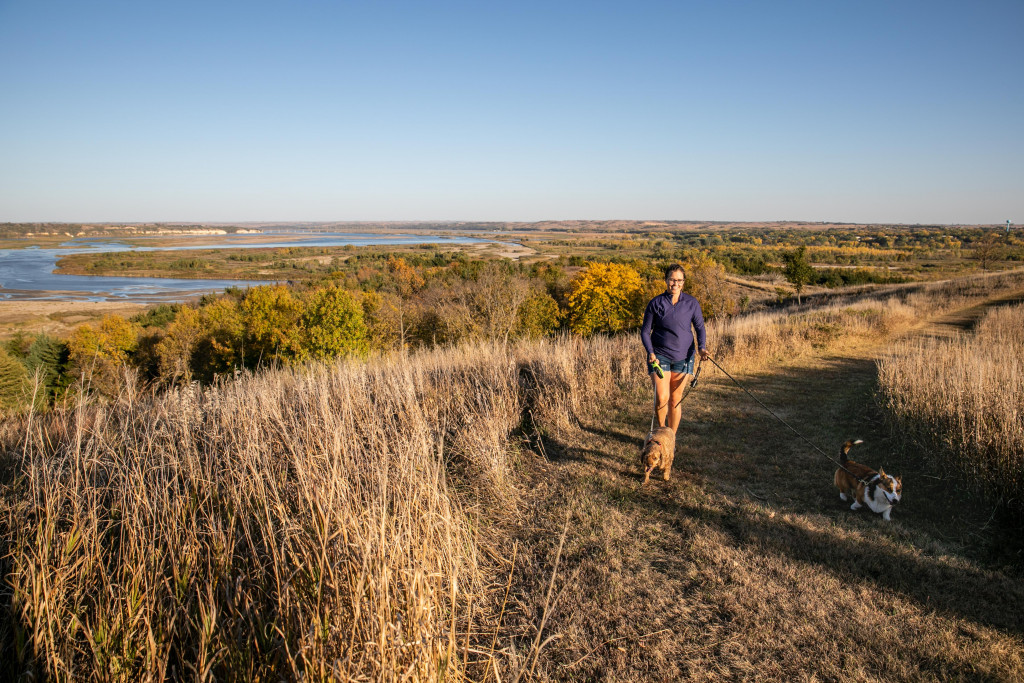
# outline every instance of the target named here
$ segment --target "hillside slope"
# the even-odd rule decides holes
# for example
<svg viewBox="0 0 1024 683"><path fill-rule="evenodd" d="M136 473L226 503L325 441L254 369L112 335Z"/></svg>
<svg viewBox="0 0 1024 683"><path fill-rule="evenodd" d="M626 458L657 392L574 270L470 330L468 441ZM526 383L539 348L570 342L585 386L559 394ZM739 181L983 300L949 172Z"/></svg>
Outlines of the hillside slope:
<svg viewBox="0 0 1024 683"><path fill-rule="evenodd" d="M673 480L642 485L637 453L649 422L650 397L642 391L613 397L605 413L583 416L579 429L564 438L549 436L543 446L549 459L534 470L530 517L519 536L523 589L534 606L546 586L562 521L571 520L555 588L558 593L544 635L557 637L541 656L537 667L546 680L1020 680L1024 675L1024 606L1019 547L1009 549L986 513L918 454L894 452L875 401L875 358L885 349L860 342L834 344L829 352L791 359L766 371L737 378L783 418L832 456L845 439L863 438L852 457L904 477L904 501L888 524L868 511L851 512L832 486L833 466L708 364L698 387L685 402ZM952 315L958 319L980 315L984 305ZM539 622L540 614L529 613L523 626Z"/></svg>

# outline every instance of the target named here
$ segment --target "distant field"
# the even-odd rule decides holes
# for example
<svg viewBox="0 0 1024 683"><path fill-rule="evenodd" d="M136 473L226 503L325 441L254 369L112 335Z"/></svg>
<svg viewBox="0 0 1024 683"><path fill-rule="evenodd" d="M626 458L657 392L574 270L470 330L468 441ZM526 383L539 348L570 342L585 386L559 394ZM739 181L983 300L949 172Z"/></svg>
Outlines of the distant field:
<svg viewBox="0 0 1024 683"><path fill-rule="evenodd" d="M79 225L0 225L1 247L54 246L67 242L70 235L116 240L129 245L175 247L194 244L196 249L162 252L132 252L69 255L58 262L58 272L71 274L292 282L314 287L327 282L363 292L381 291L393 286L387 259L397 256L412 265L422 277L457 271L460 278L472 277L479 262L514 258L520 276L543 284L557 300L567 281L591 261L630 263L653 282L665 263L688 262L703 254L721 264L741 312L762 303L780 301L794 293L781 272L784 257L803 245L817 272L817 282L808 284L805 294L838 292L849 286L937 280L985 270L1004 270L1024 264L1024 244L1019 233L981 226L894 226L819 224L632 221L565 221L532 223L357 223L290 226L308 229L430 235L468 234L502 242L470 245L438 244L374 246L209 249L202 245L223 241L223 235L197 234L214 230L228 233L274 227L266 225L161 225L139 226ZM67 321L89 322L76 307L76 314L61 321L29 309L4 318L0 337L20 332L48 331L63 335L72 328ZM254 246L275 237L255 232L243 238Z"/></svg>
<svg viewBox="0 0 1024 683"><path fill-rule="evenodd" d="M523 245L516 250L496 245L387 247L387 253L423 253L424 249L446 253L461 252L472 258L516 257L527 263L562 258L577 266L588 260L649 261L683 260L697 252L705 252L737 275L763 275L781 267L784 254L803 245L812 264L831 275L828 287L849 284L850 271L858 271L861 282L890 282L940 279L976 269L1005 269L1024 263L1024 243L1016 232L1005 236L1000 230L972 227L864 226L757 224L678 224L631 222L565 224L479 224L495 230L474 235ZM61 259L58 272L87 275L164 276L191 278L303 280L346 271L354 255L373 255L386 250L381 247L289 248L222 250L202 249L203 236L169 236L145 244L166 246L197 245L195 250L160 253L78 254ZM387 226L387 231L451 235L457 228L443 229L416 224L403 227ZM252 235L254 244L264 238ZM362 224L350 229L367 230Z"/></svg>

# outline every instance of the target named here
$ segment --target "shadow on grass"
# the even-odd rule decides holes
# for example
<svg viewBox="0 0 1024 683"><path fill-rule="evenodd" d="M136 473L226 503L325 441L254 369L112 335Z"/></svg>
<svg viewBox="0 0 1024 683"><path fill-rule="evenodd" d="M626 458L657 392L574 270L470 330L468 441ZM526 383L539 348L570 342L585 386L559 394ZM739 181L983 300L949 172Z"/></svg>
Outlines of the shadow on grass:
<svg viewBox="0 0 1024 683"><path fill-rule="evenodd" d="M871 513L851 513L839 500L831 479L836 466L799 438L723 376L710 377L679 433L673 481L666 485L659 479L641 490L642 473L636 460L650 415L639 406L623 409L615 418L582 428L578 444L550 442L564 460L584 462L604 474L603 488L614 505L636 506L643 515L698 519L721 530L736 546L823 567L850 582L862 582L906 596L924 607L1017 634L1024 633L1024 587L1009 573L991 571L954 556L922 552L919 548L965 536L963 514L984 520L983 508L965 492L950 491L948 483L923 477L902 468L916 459L885 452L890 441L874 398L876 371L873 361L862 359L832 359L815 368L791 368L737 379L765 404L821 447L830 458L838 458L838 446L848 438L864 438L867 443L852 454L860 462L904 475L905 499L890 526ZM778 517L764 519L738 504L755 500L785 513L824 515L840 527L838 534ZM975 554L984 555L993 538L975 539ZM718 491L730 502L717 505L700 491Z"/></svg>
<svg viewBox="0 0 1024 683"><path fill-rule="evenodd" d="M977 623L1017 634L1024 633L1024 586L1014 578L997 572L979 569L955 558L931 557L908 545L881 542L870 530L857 540L805 527L780 517L764 519L734 506L724 509L663 500L651 500L653 504L676 515L696 518L728 534L736 546L764 553L783 555L791 559L824 567L850 581L866 582L911 598L924 607L971 620Z"/></svg>
<svg viewBox="0 0 1024 683"><path fill-rule="evenodd" d="M900 521L945 542L954 542L973 558L1021 567L1022 541L1014 529L1008 529L999 516L993 517L993 507L962 485L960 478L944 476L931 454L903 447L885 424L884 416L876 400L877 368L870 359L833 358L814 368L786 368L750 376L736 376L742 385L809 441L805 441L720 373L710 376L697 401L690 405L677 437L675 468L703 476L730 495L750 495L779 509L796 513L845 512L832 482L841 443L858 437L866 442L850 451L852 459L903 477L905 503L894 513ZM621 412L620 419L643 433L647 414L640 405ZM589 428L589 433L619 443L630 442L624 430L603 425ZM622 468L615 453L592 453L591 463L616 471ZM637 452L643 439L641 435L632 441Z"/></svg>

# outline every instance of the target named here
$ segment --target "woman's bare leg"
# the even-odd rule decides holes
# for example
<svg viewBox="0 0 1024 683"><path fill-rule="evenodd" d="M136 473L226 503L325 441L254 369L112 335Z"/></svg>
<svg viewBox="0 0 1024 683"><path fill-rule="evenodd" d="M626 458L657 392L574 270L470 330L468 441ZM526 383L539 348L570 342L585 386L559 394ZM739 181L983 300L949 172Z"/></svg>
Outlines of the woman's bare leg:
<svg viewBox="0 0 1024 683"><path fill-rule="evenodd" d="M656 411L658 426L666 426L666 420L668 413L670 389L670 377L671 373L665 373L665 378L659 379L653 371L650 375L656 398Z"/></svg>
<svg viewBox="0 0 1024 683"><path fill-rule="evenodd" d="M667 420L667 426L676 431L681 421L681 415L682 409L680 403L686 387L689 386L692 376L688 374L671 372L669 377L665 378L669 381L670 389L670 402L671 410L668 411Z"/></svg>

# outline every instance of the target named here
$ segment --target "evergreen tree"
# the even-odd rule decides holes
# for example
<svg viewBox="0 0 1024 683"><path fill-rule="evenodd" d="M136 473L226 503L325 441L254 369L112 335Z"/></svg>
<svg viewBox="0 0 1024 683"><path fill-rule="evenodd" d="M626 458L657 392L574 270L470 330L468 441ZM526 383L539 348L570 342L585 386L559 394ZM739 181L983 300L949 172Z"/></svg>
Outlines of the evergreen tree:
<svg viewBox="0 0 1024 683"><path fill-rule="evenodd" d="M28 402L31 389L31 384L28 373L24 366L0 346L0 410L11 410L25 406Z"/></svg>
<svg viewBox="0 0 1024 683"><path fill-rule="evenodd" d="M44 334L38 334L28 348L24 362L30 377L38 374L40 383L45 390L47 398L51 398L61 386L66 375L69 355L67 344L61 340Z"/></svg>

